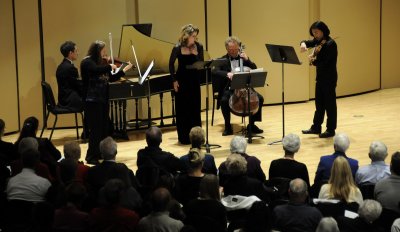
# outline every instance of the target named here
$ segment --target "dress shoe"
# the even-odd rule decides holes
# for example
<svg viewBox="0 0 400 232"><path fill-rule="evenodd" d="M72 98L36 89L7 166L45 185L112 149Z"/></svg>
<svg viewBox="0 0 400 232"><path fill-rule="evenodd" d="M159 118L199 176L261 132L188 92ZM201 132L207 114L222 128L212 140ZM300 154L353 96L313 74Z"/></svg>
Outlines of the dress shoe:
<svg viewBox="0 0 400 232"><path fill-rule="evenodd" d="M327 130L326 131L318 136L321 138L327 138L335 136L335 131Z"/></svg>
<svg viewBox="0 0 400 232"><path fill-rule="evenodd" d="M249 124L247 127L247 131L249 132L251 128L251 133L256 134L264 133L263 132L263 130L259 128L254 124Z"/></svg>
<svg viewBox="0 0 400 232"><path fill-rule="evenodd" d="M233 133L232 127L226 127L222 134L222 136L226 136L234 134Z"/></svg>
<svg viewBox="0 0 400 232"><path fill-rule="evenodd" d="M312 128L306 130L302 130L302 133L305 134L320 134L321 132L321 130L317 130Z"/></svg>

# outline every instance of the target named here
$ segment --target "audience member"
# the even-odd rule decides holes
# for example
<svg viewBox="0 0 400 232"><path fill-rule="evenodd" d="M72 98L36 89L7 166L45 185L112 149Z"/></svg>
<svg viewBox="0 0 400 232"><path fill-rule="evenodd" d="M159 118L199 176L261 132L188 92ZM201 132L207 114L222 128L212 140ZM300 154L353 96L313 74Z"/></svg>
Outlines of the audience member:
<svg viewBox="0 0 400 232"><path fill-rule="evenodd" d="M306 165L295 160L294 157L295 153L297 153L300 148L300 139L298 135L293 134L289 134L284 137L282 141L283 149L285 153L283 158L278 159L271 162L269 170L269 179L277 177L282 177L286 178L291 179L299 178L303 180L307 183L307 186L310 186L308 170Z"/></svg>
<svg viewBox="0 0 400 232"><path fill-rule="evenodd" d="M117 179L109 179L105 185L104 190L106 205L92 210L89 216L89 225L90 231L115 231L122 232L135 231L138 224L139 218L138 214L134 211L121 207L120 204L121 196L124 190L124 184L121 180Z"/></svg>
<svg viewBox="0 0 400 232"><path fill-rule="evenodd" d="M5 123L1 118L0 121L0 164L3 164L7 166L9 165L11 161L16 160L19 158L19 155L16 148L13 144L2 140L3 134L4 136L5 127Z"/></svg>
<svg viewBox="0 0 400 232"><path fill-rule="evenodd" d="M180 171L184 169L180 162L179 158L175 157L172 153L164 151L159 147L162 142L162 132L157 126L153 126L146 130L146 139L147 145L144 149L140 149L137 154L137 167L139 168L143 165L149 165L149 163L157 166L174 175Z"/></svg>
<svg viewBox="0 0 400 232"><path fill-rule="evenodd" d="M75 141L67 141L64 145L64 156L66 160L71 160L75 163L77 164L77 168L75 177L76 181L81 181L79 182L83 183L86 181L87 175L89 168L89 166L85 165L81 160L80 162L81 154L81 149L79 144Z"/></svg>
<svg viewBox="0 0 400 232"><path fill-rule="evenodd" d="M320 221L323 217L321 213L317 208L310 206L306 203L308 196L307 185L305 181L301 179L297 178L290 182L289 193L289 203L284 205L279 205L274 208L274 229L281 231L315 231Z"/></svg>
<svg viewBox="0 0 400 232"><path fill-rule="evenodd" d="M182 228L184 224L180 221L172 218L167 214L169 214L167 210L169 204L171 199L171 196L169 192L166 188L158 188L153 192L151 197L152 211L148 216L142 218L139 223L137 230L139 232L154 232L158 231L179 232Z"/></svg>
<svg viewBox="0 0 400 232"><path fill-rule="evenodd" d="M321 187L318 198L323 199L336 199L342 201L346 203L356 202L359 204L361 204L363 200L363 197L360 190L355 184L351 171L349 164L346 158L342 156L338 156L334 161L332 166L330 178L327 185L326 183Z"/></svg>
<svg viewBox="0 0 400 232"><path fill-rule="evenodd" d="M231 141L230 144L230 150L231 154L238 154L245 158L245 159L247 163L247 170L246 172L247 176L258 180L264 183L266 179L266 177L261 167L261 162L257 157L246 154L247 142L247 140L242 136L234 136ZM227 172L226 161L223 161L219 167L219 173L221 186L225 182L228 177L227 175L229 175Z"/></svg>
<svg viewBox="0 0 400 232"><path fill-rule="evenodd" d="M374 193L375 199L380 202L383 208L395 211L395 212L400 213L400 208L399 204L400 200L400 196L399 192L400 186L400 152L398 151L393 154L391 158L391 162L390 166L391 174L388 178L378 181L375 186Z"/></svg>
<svg viewBox="0 0 400 232"><path fill-rule="evenodd" d="M330 178L331 170L332 165L334 161L338 156L342 156L345 157L348 161L350 165L351 171L354 179L357 169L358 171L358 161L354 159L347 157L346 152L349 147L350 143L350 141L347 135L343 133L341 134L337 134L334 138L334 150L335 152L331 155L322 156L320 159L316 173L315 177L314 184L324 181L328 180Z"/></svg>
<svg viewBox="0 0 400 232"><path fill-rule="evenodd" d="M340 232L340 231L337 224L336 220L332 217L325 217L321 219L316 230L316 232Z"/></svg>
<svg viewBox="0 0 400 232"><path fill-rule="evenodd" d="M213 231L218 232L225 231L227 226L227 219L226 212L225 208L220 201L221 199L220 192L218 176L210 174L204 176L200 183L199 194L199 198L195 199L191 201L184 207L184 211L186 215L185 225L191 225L195 227L197 231Z"/></svg>
<svg viewBox="0 0 400 232"><path fill-rule="evenodd" d="M385 144L379 141L375 141L371 143L369 150L369 157L371 160L371 164L359 168L355 176L355 180L358 185L367 183L376 184L379 180L384 179L390 176L390 169L389 165L385 164L385 160L388 154L387 152L387 148Z"/></svg>
<svg viewBox="0 0 400 232"><path fill-rule="evenodd" d="M201 149L202 147L205 143L205 133L203 129L199 126L196 126L191 129L189 134L189 138L191 143L191 148L196 148ZM204 159L203 167L202 172L203 172L207 174L212 174L217 175L217 170L214 158L212 154L210 154L206 153ZM186 168L186 171L189 167L189 161L188 154L187 154L180 157L181 162L183 162L183 163Z"/></svg>
<svg viewBox="0 0 400 232"><path fill-rule="evenodd" d="M393 223L393 224L391 228L391 232L400 232L400 218L396 219Z"/></svg>
<svg viewBox="0 0 400 232"><path fill-rule="evenodd" d="M187 172L177 176L175 182L174 196L179 202L185 206L189 201L195 199L199 197L199 188L200 182L203 178L205 174L202 171L204 160L204 155L200 149L196 148L192 148L190 151L188 156L189 160L189 168Z"/></svg>

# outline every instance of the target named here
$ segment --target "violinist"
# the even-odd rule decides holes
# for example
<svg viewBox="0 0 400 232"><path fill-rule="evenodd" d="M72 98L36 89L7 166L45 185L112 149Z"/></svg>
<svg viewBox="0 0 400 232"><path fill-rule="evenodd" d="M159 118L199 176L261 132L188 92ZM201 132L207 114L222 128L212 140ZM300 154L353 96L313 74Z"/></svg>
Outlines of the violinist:
<svg viewBox="0 0 400 232"><path fill-rule="evenodd" d="M314 47L312 54L309 56L310 64L316 66L316 76L315 99L315 107L316 109L314 113L313 124L310 129L302 130L302 134L319 134L320 138L334 137L337 124L336 86L337 84L337 56L338 54L336 42L330 37L330 31L327 25L321 21L316 21L310 26L309 31L310 35L314 38L311 40L306 40L302 41L300 46L301 52L307 51L307 48ZM321 126L324 120L325 111L327 115L326 131L321 134Z"/></svg>
<svg viewBox="0 0 400 232"><path fill-rule="evenodd" d="M256 64L252 62L245 52L240 49L241 45L241 41L236 36L231 36L226 39L225 43L225 47L227 51L227 54L220 58L228 59L225 65L217 67L213 70L213 77L217 79L213 82L217 84L218 91L218 95L217 108L221 107L221 110L224 118L225 124L225 128L222 136L232 135L233 133L232 127L230 121L230 113L229 100L231 96L234 92L234 90L230 88L230 83L234 74L235 70L238 70L240 66L240 59L244 60L243 61L243 66L253 69L257 68ZM259 104L258 111L254 114L250 116L249 123L248 127L247 125L248 132L251 126L251 133L262 133L263 131L255 125L255 121L261 121L262 111L262 106L264 101L263 96L257 93L259 100Z"/></svg>
<svg viewBox="0 0 400 232"><path fill-rule="evenodd" d="M114 63L108 64L109 59L106 54L106 44L102 41L96 41L91 44L86 57L81 61L81 75L84 83L85 109L85 114L88 119L89 133L89 144L86 156L87 163L92 164L98 164L100 157L99 145L101 140L112 134L112 129L111 122L109 118L109 108L108 83L116 81L126 74L124 73L133 67L130 61L124 68L113 74L112 73L113 70L117 70L117 67Z"/></svg>

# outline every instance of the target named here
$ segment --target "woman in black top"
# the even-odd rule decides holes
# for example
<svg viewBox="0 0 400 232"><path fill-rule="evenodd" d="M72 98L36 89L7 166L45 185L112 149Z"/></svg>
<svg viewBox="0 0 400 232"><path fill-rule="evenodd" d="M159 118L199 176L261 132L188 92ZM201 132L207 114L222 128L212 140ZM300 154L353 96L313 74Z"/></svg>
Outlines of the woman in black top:
<svg viewBox="0 0 400 232"><path fill-rule="evenodd" d="M169 67L170 73L173 78L173 84L175 96L175 103L178 139L181 144L190 144L189 133L192 127L197 126L201 126L201 118L200 114L201 106L200 81L200 71L186 67L193 64L197 61L204 61L203 46L197 42L197 36L199 32L199 29L191 24L188 24L182 28L179 41L172 50L169 62ZM178 58L178 69L175 71L175 62Z"/></svg>
<svg viewBox="0 0 400 232"><path fill-rule="evenodd" d="M100 157L99 144L101 140L111 134L112 127L110 126L111 122L109 118L109 108L108 83L116 81L120 79L120 77L124 76L126 71L132 67L132 63L128 62L128 65L114 74L112 74L112 71L117 69L116 65L108 63L109 58L106 57L106 44L101 41L96 41L90 45L87 56L81 61L81 74L84 84L85 92L84 90L85 98L85 114L88 120L89 132L89 144L86 156L87 163L92 164L98 164Z"/></svg>

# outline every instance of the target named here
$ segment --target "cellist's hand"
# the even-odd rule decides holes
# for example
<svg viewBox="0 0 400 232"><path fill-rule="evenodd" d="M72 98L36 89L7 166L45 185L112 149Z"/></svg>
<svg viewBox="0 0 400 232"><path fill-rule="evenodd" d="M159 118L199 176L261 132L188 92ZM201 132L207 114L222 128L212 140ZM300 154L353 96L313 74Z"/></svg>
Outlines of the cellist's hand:
<svg viewBox="0 0 400 232"><path fill-rule="evenodd" d="M178 92L179 86L179 85L178 81L174 81L173 83L174 91L177 92Z"/></svg>
<svg viewBox="0 0 400 232"><path fill-rule="evenodd" d="M227 73L227 76L231 81L234 74L232 72L228 72L230 73Z"/></svg>
<svg viewBox="0 0 400 232"><path fill-rule="evenodd" d="M300 46L300 51L303 52L307 51L307 47L305 43L306 42L302 42Z"/></svg>

